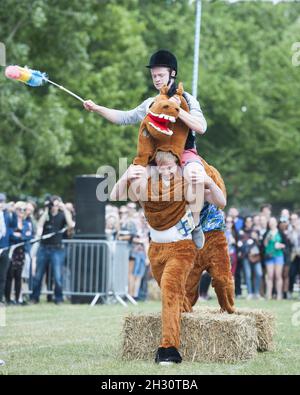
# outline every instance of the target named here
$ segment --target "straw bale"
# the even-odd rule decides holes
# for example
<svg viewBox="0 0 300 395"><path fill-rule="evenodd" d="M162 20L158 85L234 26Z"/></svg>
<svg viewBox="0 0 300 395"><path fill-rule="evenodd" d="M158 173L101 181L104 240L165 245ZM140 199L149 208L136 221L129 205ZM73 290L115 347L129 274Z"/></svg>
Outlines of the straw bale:
<svg viewBox="0 0 300 395"><path fill-rule="evenodd" d="M274 315L270 312L266 310L261 309L243 308L237 308L235 314L238 315L249 316L254 318L257 331L258 341L258 351L269 351L274 349L273 339L275 328L275 319ZM220 314L220 309L218 308L202 306L196 306L193 310L196 315L205 312L216 314Z"/></svg>
<svg viewBox="0 0 300 395"><path fill-rule="evenodd" d="M254 318L249 316L242 315L214 314L208 312L204 312L200 315L196 312L194 313L183 313L181 323L181 343L180 352L184 361L236 363L234 362L246 361L254 357L257 353L257 332ZM155 353L160 343L161 335L161 317L160 313L145 314L131 314L125 317L123 329L123 344L122 355L123 359L128 360L140 359L145 360L154 360Z"/></svg>

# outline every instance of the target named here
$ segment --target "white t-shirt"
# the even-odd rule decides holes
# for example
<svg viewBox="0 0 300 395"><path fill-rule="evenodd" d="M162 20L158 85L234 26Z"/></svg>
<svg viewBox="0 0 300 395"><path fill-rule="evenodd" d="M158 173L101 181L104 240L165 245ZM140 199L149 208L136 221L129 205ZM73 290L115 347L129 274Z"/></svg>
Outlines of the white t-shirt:
<svg viewBox="0 0 300 395"><path fill-rule="evenodd" d="M190 234L186 236L183 236L179 231L176 226L172 226L172 227L166 230L160 231L153 229L149 224L151 241L158 243L164 243L175 242L183 240L190 240L192 239L192 235Z"/></svg>

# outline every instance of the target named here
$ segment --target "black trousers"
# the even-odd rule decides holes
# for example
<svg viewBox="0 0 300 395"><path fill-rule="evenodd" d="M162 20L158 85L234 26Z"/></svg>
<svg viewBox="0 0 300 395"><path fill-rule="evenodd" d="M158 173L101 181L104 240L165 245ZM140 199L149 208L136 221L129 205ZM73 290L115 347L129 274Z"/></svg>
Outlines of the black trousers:
<svg viewBox="0 0 300 395"><path fill-rule="evenodd" d="M3 298L5 290L6 281L7 277L7 272L9 267L9 263L8 250L2 253L0 257L0 302L3 302Z"/></svg>
<svg viewBox="0 0 300 395"><path fill-rule="evenodd" d="M300 274L300 257L298 256L296 256L294 260L291 263L289 274L289 292L293 293L293 289L297 274Z"/></svg>
<svg viewBox="0 0 300 395"><path fill-rule="evenodd" d="M211 276L209 275L210 274L206 272L202 274L200 282L199 289L200 296L202 296L206 297L209 289L209 287L211 283Z"/></svg>
<svg viewBox="0 0 300 395"><path fill-rule="evenodd" d="M241 274L243 266L242 261L242 259L238 258L237 261L237 265L235 273L235 295L237 296L242 294L241 283Z"/></svg>
<svg viewBox="0 0 300 395"><path fill-rule="evenodd" d="M12 282L14 279L15 287L15 301L18 302L20 296L22 283L22 275L23 265L10 263L9 268L7 273L7 277L5 289L5 298L8 303L11 299Z"/></svg>

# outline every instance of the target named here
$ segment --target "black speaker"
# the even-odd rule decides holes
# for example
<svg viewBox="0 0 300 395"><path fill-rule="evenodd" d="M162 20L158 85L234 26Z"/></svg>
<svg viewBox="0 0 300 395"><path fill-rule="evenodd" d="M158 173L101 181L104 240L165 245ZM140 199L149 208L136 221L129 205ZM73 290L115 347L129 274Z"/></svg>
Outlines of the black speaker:
<svg viewBox="0 0 300 395"><path fill-rule="evenodd" d="M76 176L75 181L75 203L76 221L74 238L93 239L105 239L105 211L106 201L100 201L97 197L97 189L106 178L93 175L82 175L80 176Z"/></svg>

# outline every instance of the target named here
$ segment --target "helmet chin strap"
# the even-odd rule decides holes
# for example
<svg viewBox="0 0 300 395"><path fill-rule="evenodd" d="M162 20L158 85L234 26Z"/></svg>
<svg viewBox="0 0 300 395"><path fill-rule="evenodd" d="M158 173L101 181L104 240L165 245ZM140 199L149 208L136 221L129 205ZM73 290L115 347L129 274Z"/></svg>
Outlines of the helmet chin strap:
<svg viewBox="0 0 300 395"><path fill-rule="evenodd" d="M168 84L166 85L171 86L171 82L173 83L175 81L176 77L176 72L177 71L173 70L171 72L170 70Z"/></svg>
<svg viewBox="0 0 300 395"><path fill-rule="evenodd" d="M167 85L169 89L170 89L170 88L175 81L176 77L176 72L177 71L173 70L171 72L170 70L168 83Z"/></svg>

